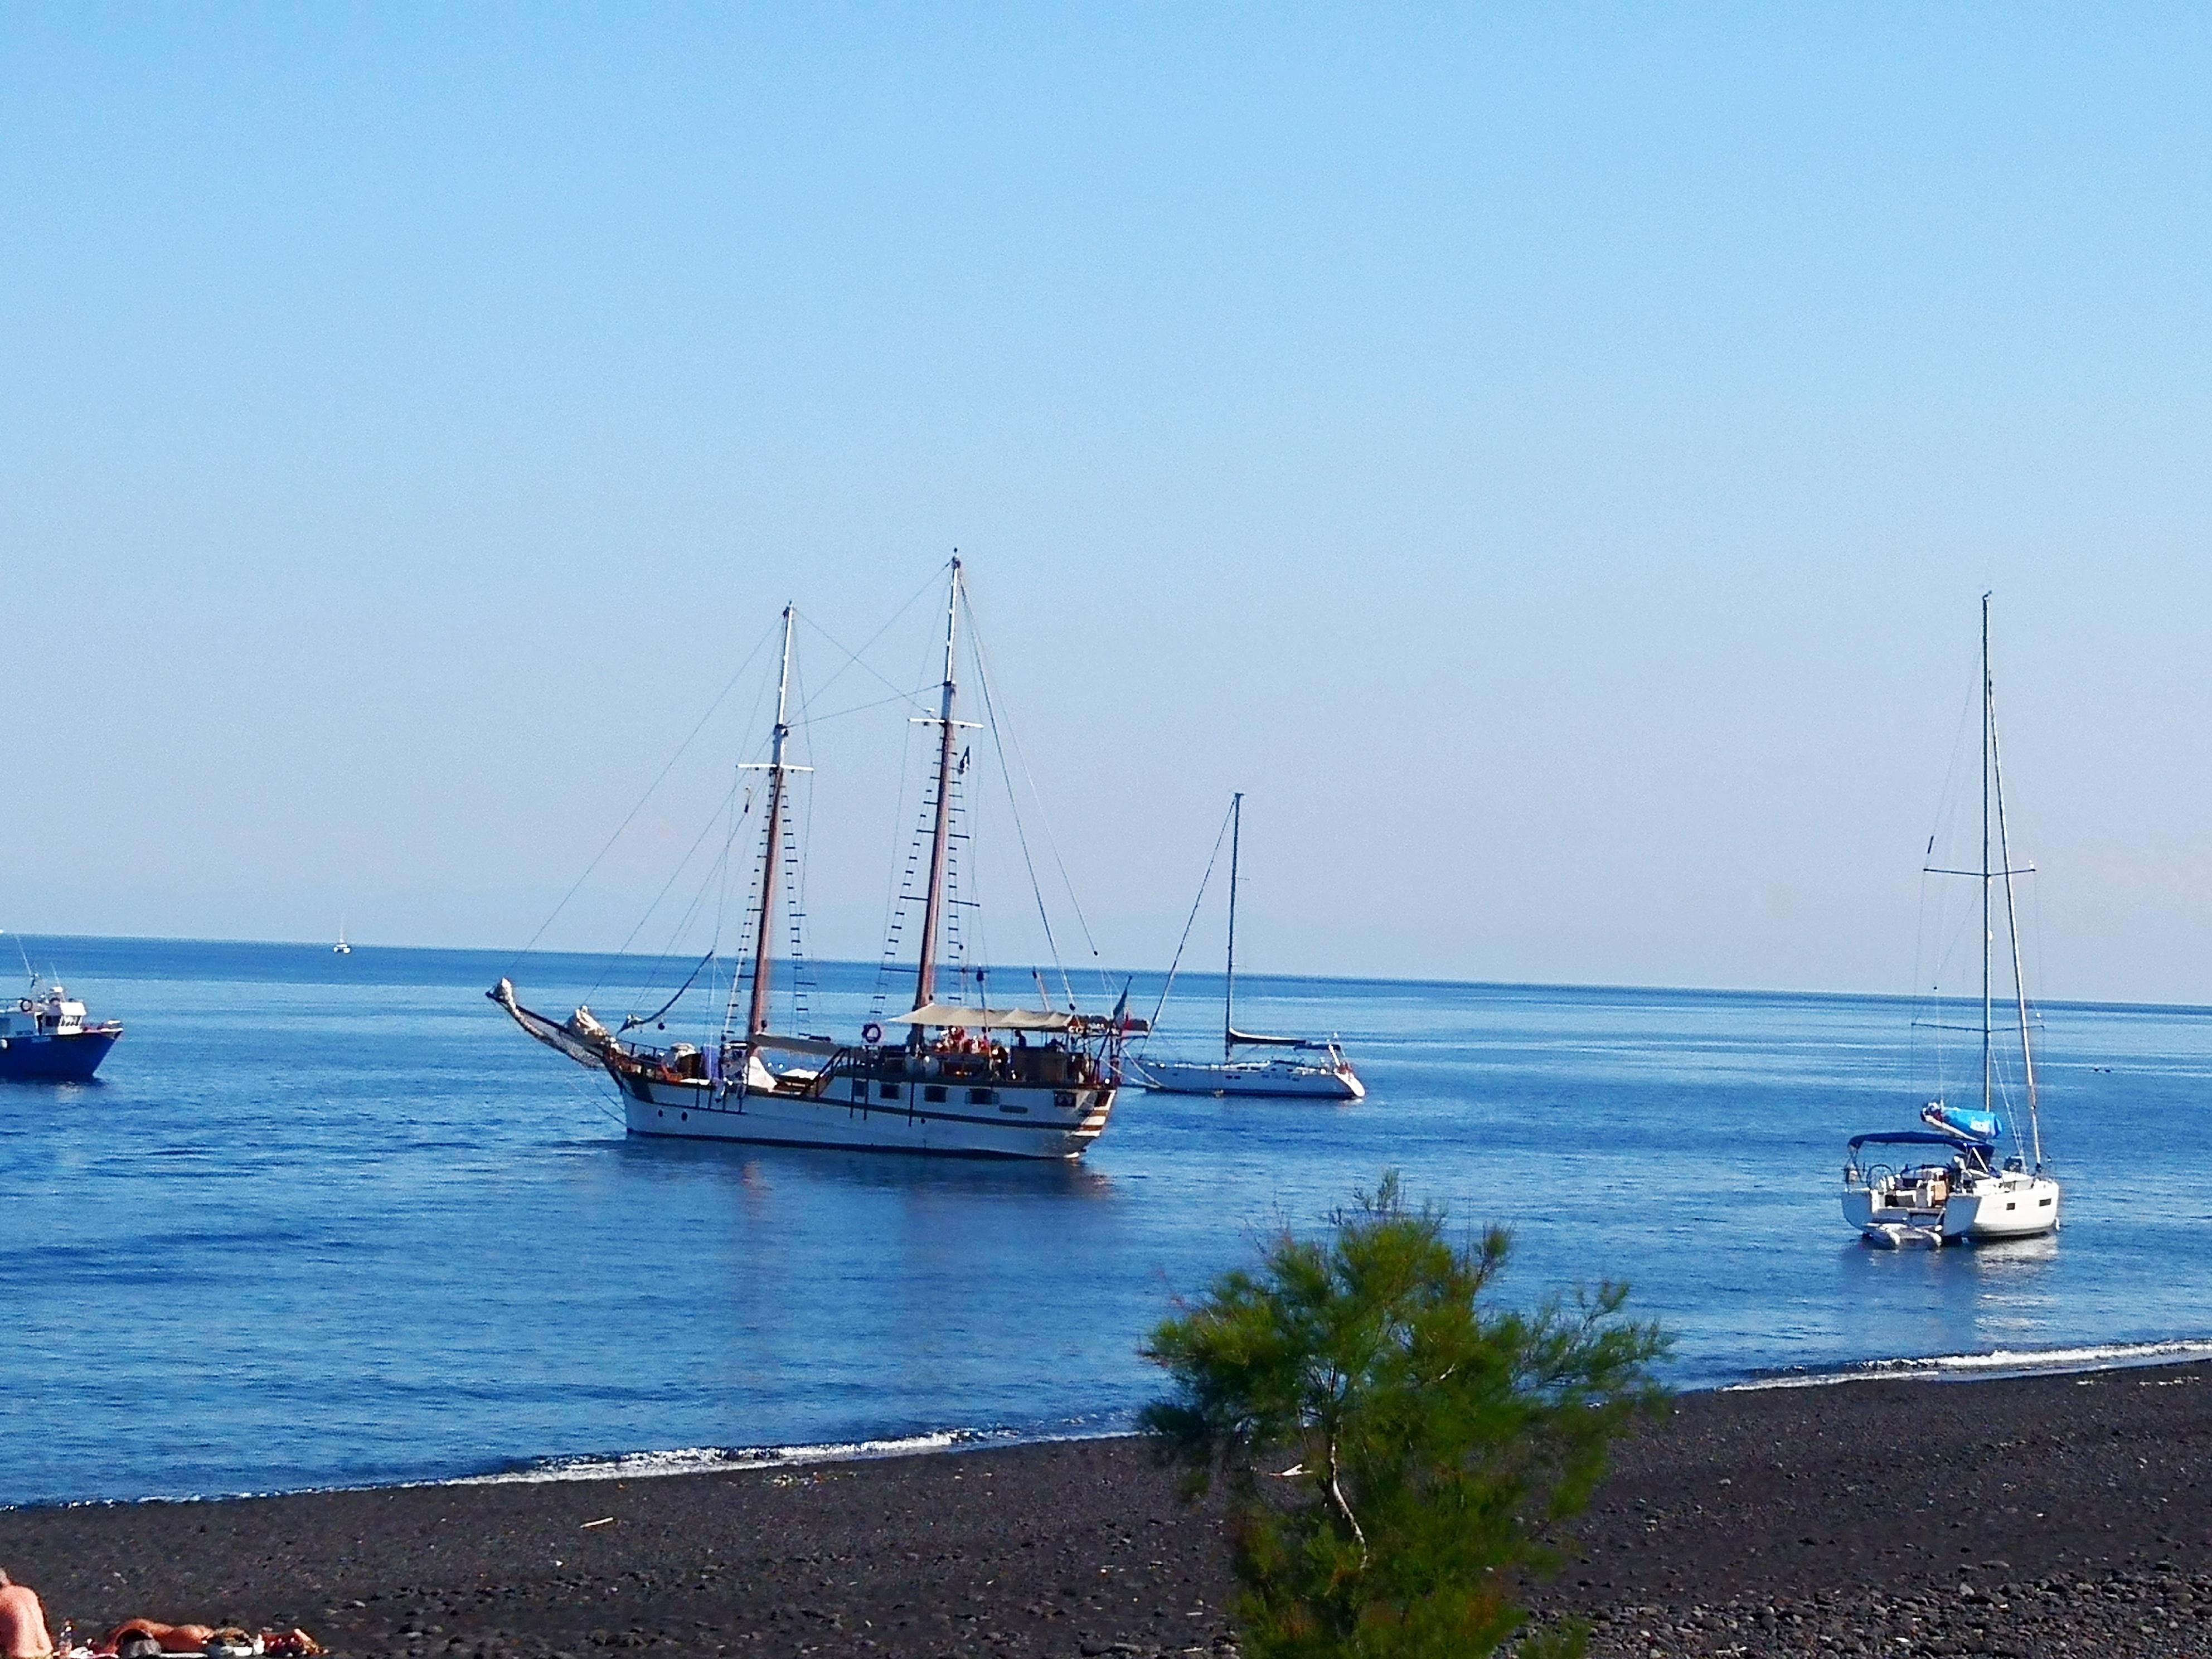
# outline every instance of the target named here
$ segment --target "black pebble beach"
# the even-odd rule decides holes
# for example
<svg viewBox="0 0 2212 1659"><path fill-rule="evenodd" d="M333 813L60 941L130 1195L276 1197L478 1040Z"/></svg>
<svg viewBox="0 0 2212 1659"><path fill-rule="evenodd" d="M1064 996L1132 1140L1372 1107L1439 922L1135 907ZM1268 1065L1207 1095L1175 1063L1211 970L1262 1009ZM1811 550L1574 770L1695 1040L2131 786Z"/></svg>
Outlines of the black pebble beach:
<svg viewBox="0 0 2212 1659"><path fill-rule="evenodd" d="M0 1563L83 1631L133 1617L305 1627L337 1654L477 1659L647 1649L739 1655L1150 1656L1234 1653L1224 1544L1217 1513L1185 1506L1140 1442L1115 1439L657 1479L427 1486L260 1498L0 1510ZM1535 1598L1594 1621L1593 1655L2212 1656L2212 1368L2190 1365L1954 1383L1893 1382L1691 1395L1619 1449L1614 1475L1577 1529L1579 1559Z"/></svg>

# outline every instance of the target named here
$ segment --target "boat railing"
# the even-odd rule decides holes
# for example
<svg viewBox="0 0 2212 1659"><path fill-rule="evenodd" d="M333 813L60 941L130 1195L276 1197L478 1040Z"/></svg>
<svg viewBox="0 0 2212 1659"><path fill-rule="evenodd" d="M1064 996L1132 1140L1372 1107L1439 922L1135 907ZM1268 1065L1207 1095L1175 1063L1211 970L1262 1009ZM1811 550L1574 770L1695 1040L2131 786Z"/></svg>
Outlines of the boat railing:
<svg viewBox="0 0 2212 1659"><path fill-rule="evenodd" d="M1003 1085L1040 1087L1091 1086L1109 1070L1099 1058L1080 1049L1024 1045L952 1049L935 1044L917 1052L897 1046L876 1045L842 1048L824 1069L887 1080L969 1085Z"/></svg>

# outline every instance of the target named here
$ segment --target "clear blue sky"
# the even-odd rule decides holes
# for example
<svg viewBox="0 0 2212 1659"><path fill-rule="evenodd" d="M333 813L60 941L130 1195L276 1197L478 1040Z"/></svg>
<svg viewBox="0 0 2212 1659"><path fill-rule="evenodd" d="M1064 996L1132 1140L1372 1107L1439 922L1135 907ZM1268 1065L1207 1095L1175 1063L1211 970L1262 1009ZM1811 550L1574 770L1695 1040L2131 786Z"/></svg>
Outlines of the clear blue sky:
<svg viewBox="0 0 2212 1659"><path fill-rule="evenodd" d="M2023 854L2038 860L2045 993L2212 1002L2212 691L2207 681L2212 21L2197 7L1802 8L19 7L0 19L0 649L10 711L0 821L0 927L37 931L311 938L509 946L529 936L787 599L856 641L961 546L1059 836L1109 959L1163 963L1230 789L1249 792L1249 957L1261 970L1907 990L1920 860L1972 681L1977 596L1997 589L2001 682ZM817 808L817 948L874 954L891 786L855 757ZM628 890L581 910L559 943L618 944Z"/></svg>

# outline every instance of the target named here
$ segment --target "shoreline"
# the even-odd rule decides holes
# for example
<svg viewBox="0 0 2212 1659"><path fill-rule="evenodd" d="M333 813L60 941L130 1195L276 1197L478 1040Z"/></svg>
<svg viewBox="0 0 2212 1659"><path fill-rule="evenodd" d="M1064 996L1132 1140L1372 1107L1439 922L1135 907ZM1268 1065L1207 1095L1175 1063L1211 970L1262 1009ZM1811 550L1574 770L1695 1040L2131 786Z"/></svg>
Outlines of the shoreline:
<svg viewBox="0 0 2212 1659"><path fill-rule="evenodd" d="M337 1654L433 1659L586 1659L609 1646L737 1654L1226 1655L1233 1645L1226 1547L1217 1509L1184 1504L1143 1442L1127 1437L1000 1444L836 1462L763 1464L708 1472L423 1485L257 1498L100 1504L0 1511L0 1564L41 1592L52 1618L103 1629L129 1616L305 1627ZM1575 1557L1534 1604L1594 1620L1593 1656L1796 1652L2199 1654L2211 1650L2212 1360L1919 1386L1926 1378L1867 1378L1865 1385L1688 1393L1619 1444L1611 1476L1574 1531Z"/></svg>
<svg viewBox="0 0 2212 1659"><path fill-rule="evenodd" d="M138 1504L226 1503L381 1492L657 1480L969 1454L981 1451L1139 1438L1133 1427L1050 1433L993 1427L954 1427L847 1441L748 1446L649 1449L619 1453L558 1455L465 1474L258 1491L73 1498L0 1504L0 1516ZM1882 1382L1946 1385L2041 1377L2079 1376L2212 1362L2212 1339L2185 1338L2131 1343L2085 1345L2051 1350L2008 1350L1863 1361L1841 1370L1768 1376L1677 1389L1676 1401L1714 1395L1750 1395Z"/></svg>

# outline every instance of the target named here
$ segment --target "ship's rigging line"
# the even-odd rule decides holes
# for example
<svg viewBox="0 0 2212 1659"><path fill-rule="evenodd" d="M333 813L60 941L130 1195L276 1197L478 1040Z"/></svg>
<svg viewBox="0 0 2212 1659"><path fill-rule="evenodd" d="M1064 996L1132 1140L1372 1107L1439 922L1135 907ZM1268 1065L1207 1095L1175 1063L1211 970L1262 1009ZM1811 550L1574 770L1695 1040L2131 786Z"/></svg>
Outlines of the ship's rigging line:
<svg viewBox="0 0 2212 1659"><path fill-rule="evenodd" d="M650 985L675 950L675 945L700 911L710 885L716 886L718 896L708 962L719 955L719 940L726 914L726 877L731 851L753 802L750 789L741 791L735 778L723 804L708 820L616 954L617 959L624 953L656 913L710 832L728 811L730 829L716 862L688 906L670 932L669 941L647 970L643 982ZM744 730L757 730L761 708L768 697L770 681L764 678L756 690L755 702L747 716ZM604 965L589 994L596 996L612 961ZM696 978L697 969L685 981L686 988ZM627 1018L623 1030L635 1029ZM738 981L733 976L733 993Z"/></svg>
<svg viewBox="0 0 2212 1659"><path fill-rule="evenodd" d="M686 869L710 833L724 817L720 811L709 817L644 913L609 962L609 965L624 955ZM647 982L672 952L674 941L702 906L708 890L716 879L717 869L710 868L700 888L672 932L670 948L663 951L647 972ZM734 779L727 799L732 810L720 863L726 864L729 849L750 808L750 793L742 809L735 806L738 787ZM588 994L596 994L608 971L605 966ZM710 957L719 947L719 925L711 952Z"/></svg>
<svg viewBox="0 0 2212 1659"><path fill-rule="evenodd" d="M811 817L809 792L787 788L787 812L779 845L771 848L763 844L762 856L780 860L786 872L787 892L781 908L789 930L790 975L781 976L781 992L788 1001L794 1026L805 1019L813 977L802 939L807 878L811 865ZM810 712L818 692L806 688L802 655L794 653L791 662L793 710L787 724L792 734L805 744L812 726L897 702L914 707L921 693L900 690L865 660L794 607L793 620L803 623L848 659L818 690L825 690L854 665L893 689L892 696L817 716ZM732 1007L745 982L745 963L764 948L753 913L758 886L757 866L746 901L747 924L732 969L729 994ZM718 894L714 936L717 943L726 915L727 872L739 826L734 825L716 866L722 875ZM881 626L861 649L866 652L927 587L926 584ZM697 899L676 926L677 937L688 927L699 906ZM769 691L764 681L753 709L756 719ZM745 797L748 812L752 797L749 790ZM673 944L659 959L665 962ZM798 765L793 769L802 773L809 769ZM690 860L688 853L679 872ZM696 969L685 988L696 978Z"/></svg>
<svg viewBox="0 0 2212 1659"><path fill-rule="evenodd" d="M849 649L803 611L798 613L798 618L848 659L818 689L824 693L851 667L857 665L899 696L910 700L921 694L906 693L865 660L865 656L926 592L934 588L944 567L939 567L939 572L935 572L902 604L856 653Z"/></svg>
<svg viewBox="0 0 2212 1659"><path fill-rule="evenodd" d="M978 672L978 684L1011 805L1017 798L984 656L980 634L976 630L971 606L969 612L969 635ZM1021 815L1017 806L1010 814L1030 883L1047 946L1072 1008L1075 1000L1044 903Z"/></svg>
<svg viewBox="0 0 2212 1659"><path fill-rule="evenodd" d="M1218 861L1223 841L1226 838L1235 809L1233 804L1229 812L1225 813L1204 874L1169 969L1147 1030L1139 1040L1139 1045L1147 1041L1152 1030L1158 1029L1159 1019L1176 975L1181 957L1186 947Z"/></svg>
<svg viewBox="0 0 2212 1659"><path fill-rule="evenodd" d="M886 867L886 899L883 926L884 946L878 956L870 1006L871 1018L879 1020L884 1014L896 960L913 903L916 902L922 850L929 834L936 788L945 788L950 796L950 779L915 783L919 804L911 830L908 830L907 790L915 776L916 754L915 733L936 721L925 705L921 715L904 723L899 787L896 796ZM959 849L967 843L965 834L948 840L946 878L948 892L955 880ZM923 661L940 665L928 672L927 684L941 688L943 671L939 647L930 647ZM921 757L923 780L931 777L927 747ZM955 999L965 983L964 966L955 978ZM950 572L951 563L939 567L929 586ZM902 869L900 848L902 836L907 843ZM947 906L950 917L957 919L957 905Z"/></svg>
<svg viewBox="0 0 2212 1659"><path fill-rule="evenodd" d="M1050 957L1072 1008L1075 999L1066 963L1060 956L1019 805L1019 794L1012 773L1018 762L1042 818L1047 844L1094 962L1101 956L1048 817L1043 817L1043 802L1018 736L1003 724L998 714L982 641L964 586L959 598L969 628L969 653L976 668L977 682L1012 813L1017 838ZM720 933L726 919L730 856L751 810L751 791L743 791L743 805L739 805L740 788L734 781L726 800L728 829L720 856L675 925L669 943L646 975L648 984L673 953L674 945L711 899L714 921L711 947L691 968L672 994L653 1013L625 1017L622 1029L627 1030L660 1021L699 981L701 975L719 966ZM773 629L756 643L611 836L538 928L509 961L509 969L532 951L630 828L774 636ZM797 617L846 659L819 690L825 691L855 665L887 689L891 695L817 717L810 712L813 698L801 689L796 718L789 723L795 731L898 702L916 708L924 692L901 688L866 661L864 656L936 582L933 574L878 628L856 653L805 615ZM614 963L628 954L641 933L665 903L725 814L719 811L708 820L586 994L597 994ZM765 848L763 855L796 864L788 902L794 935L805 907L801 883L811 845L811 814L793 811L805 822L787 826L786 841L799 843L787 853L787 848ZM892 914L902 909L913 895L898 890L895 877L886 897L887 928ZM739 945L740 961L732 965L732 995L741 982L744 945ZM903 748L902 773L908 772L912 747L910 726ZM795 975L787 987L795 998L804 995ZM764 948L765 940L749 938L747 941L755 953ZM951 780L943 780L937 786L962 793ZM957 960L968 955L957 940L952 946ZM972 888L981 870L970 870L969 885ZM973 909L977 900L954 901ZM793 958L800 956L800 947L793 938ZM966 771L967 756L963 753L961 771ZM767 695L764 686L755 701ZM957 927L958 917L947 918ZM981 915L970 919L980 927Z"/></svg>
<svg viewBox="0 0 2212 1659"><path fill-rule="evenodd" d="M902 925L903 908L909 896L911 863L902 879L899 855L900 842L906 831L906 792L912 772L916 722L910 720L904 724L898 789L896 795L886 868L886 899L881 931L885 942L878 957L870 1007L872 1019L880 1019L884 1012L896 927Z"/></svg>
<svg viewBox="0 0 2212 1659"><path fill-rule="evenodd" d="M1066 968L1060 957L1030 852L1006 750L1010 738L1015 758L1020 762L1043 833L1095 966L1101 957L1052 830L1050 818L1016 733L1002 730L993 695L986 647L963 584L961 599L969 621L969 635L985 708L999 758L1019 842L1056 971L1060 974L1071 1009L1075 1000ZM1102 992L1110 992L1110 985L1102 966L1097 968Z"/></svg>
<svg viewBox="0 0 2212 1659"><path fill-rule="evenodd" d="M648 803L778 631L772 623L727 679L689 733L672 754L615 830L527 941L512 956L502 972L511 975L515 965L531 951L574 899ZM869 649L937 580L933 574L881 625L861 650ZM848 667L855 662L895 692L899 690L808 618L804 618L834 647L848 656ZM822 689L825 690L845 671L842 667ZM899 698L911 702L915 694L898 692ZM591 988L594 995L604 978ZM643 927L643 918L631 937Z"/></svg>
<svg viewBox="0 0 2212 1659"><path fill-rule="evenodd" d="M915 691L901 692L863 704L853 706L823 716L805 716L792 723L794 732L802 727L822 724L855 714L884 707L894 702L904 703L910 707L921 707L920 700L926 691L935 688L926 687Z"/></svg>
<svg viewBox="0 0 2212 1659"><path fill-rule="evenodd" d="M623 1020L617 1034L653 1024L664 1017L690 988L709 963L714 961L719 951L718 939L717 943L703 956L672 996L654 1012L642 1017L629 1016Z"/></svg>
<svg viewBox="0 0 2212 1659"><path fill-rule="evenodd" d="M1947 859L1947 867L1934 864L1938 843L1949 847L1962 804L1960 786L1967 734L1975 729L1987 688L1984 670L1977 672L1975 690L1962 706L1934 830L1929 840L1922 872L1920 919L1916 938L1915 1014L1911 1023L1916 1063L1921 1030L1938 1034L1928 1041L1934 1057L1935 1098L1945 1099L1943 1032L1984 1034L1984 1024L1958 1024L1946 1018L1948 1004L1960 999L1946 996L1941 988L1969 936L1983 943L1978 906L1962 907L1954 927L1942 927L1945 906L1939 897L1936 932L1942 942L1935 955L1932 978L1923 949L1929 931L1929 877L1980 875L1956 858ZM2019 1079L2011 1075L2003 1047L1996 1047L1990 1054L1990 1103L2005 1125L2006 1133L2018 1141L2017 1109L2027 1079L2024 1067ZM2021 1031L2043 1024L2039 1008L2029 1008L2015 949L2014 979L2018 1013L2008 1024L1988 1024L1988 1033ZM2016 940L2018 933L2012 877L2033 873L2033 864L2014 866L2008 854L1990 875L2004 874L2008 922ZM1996 764L1990 750L1982 748L1977 783L1986 789ZM2041 939L2039 924L2033 945L2040 956ZM2039 923L2040 887L2033 896Z"/></svg>
<svg viewBox="0 0 2212 1659"><path fill-rule="evenodd" d="M811 1010L808 993L815 985L812 966L804 949L803 926L806 913L806 884L811 865L811 789L793 791L784 834L787 844L797 843L787 864L787 885L785 903L792 970L783 976L793 1030L801 1030ZM810 767L814 758L810 733L812 694L806 690L803 657L794 652L793 674L800 717L794 733L801 747L800 760ZM765 940L756 940L756 951L769 948ZM773 856L785 857L785 848L770 849ZM734 1007L736 982L733 977L731 1006ZM798 775L809 780L812 775L809 769ZM838 677L834 673L823 689Z"/></svg>
<svg viewBox="0 0 2212 1659"><path fill-rule="evenodd" d="M540 927L507 963L502 976L511 975L514 968L538 943L629 828L704 728L732 689L736 686L778 630L771 625L732 675L693 727L622 821Z"/></svg>
<svg viewBox="0 0 2212 1659"><path fill-rule="evenodd" d="M1956 929L1945 930L1948 886L1937 886L1934 926L1929 926L1930 868L1938 841L1948 847L1960 805L1960 781L1968 733L1976 730L1981 688L1978 676L1974 690L1962 701L1921 875L1914 949L1913 999L1915 1012L1911 1029L1940 1029L1947 1000L1941 989L1972 917L1970 911L1961 911ZM1935 1099L1947 1099L1944 1067L1948 1049L1940 1036L1929 1040ZM1908 1087L1918 1081L1918 1037L1913 1037L1907 1048ZM1927 951L1935 951L1932 964Z"/></svg>

